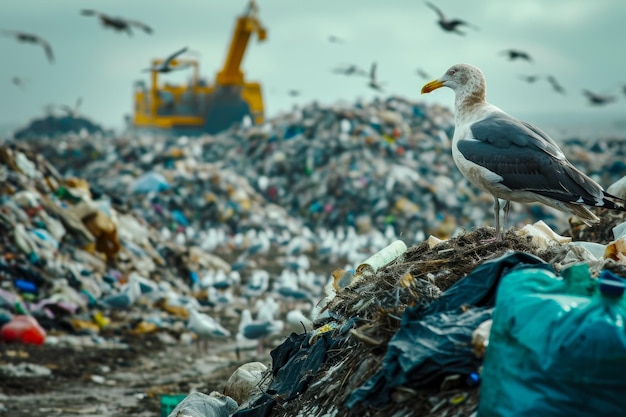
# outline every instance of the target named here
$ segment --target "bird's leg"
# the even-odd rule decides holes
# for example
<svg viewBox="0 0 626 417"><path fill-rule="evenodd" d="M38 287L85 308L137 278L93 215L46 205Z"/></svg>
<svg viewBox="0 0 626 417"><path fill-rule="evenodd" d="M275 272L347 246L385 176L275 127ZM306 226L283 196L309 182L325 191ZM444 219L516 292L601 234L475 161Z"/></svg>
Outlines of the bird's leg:
<svg viewBox="0 0 626 417"><path fill-rule="evenodd" d="M496 240L500 240L501 236L500 235L500 203L498 198L494 196L494 212L495 216L496 232Z"/></svg>
<svg viewBox="0 0 626 417"><path fill-rule="evenodd" d="M495 237L493 238L482 240L481 243L491 243L495 241L499 241L501 240L500 231L500 218L499 214L500 210L500 203L498 198L494 196L494 203L495 225Z"/></svg>
<svg viewBox="0 0 626 417"><path fill-rule="evenodd" d="M506 202L504 206L504 213L503 224L502 231L503 229L502 235L503 233L503 236L506 231L506 227L508 219L510 208L510 200L506 200Z"/></svg>

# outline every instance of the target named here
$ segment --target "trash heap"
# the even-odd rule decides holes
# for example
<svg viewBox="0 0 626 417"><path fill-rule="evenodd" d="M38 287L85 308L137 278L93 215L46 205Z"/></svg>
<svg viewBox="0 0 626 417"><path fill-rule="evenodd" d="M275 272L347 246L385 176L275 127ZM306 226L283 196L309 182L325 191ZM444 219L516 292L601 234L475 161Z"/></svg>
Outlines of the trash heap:
<svg viewBox="0 0 626 417"><path fill-rule="evenodd" d="M14 132L13 137L16 139L24 139L36 137L43 138L58 137L63 135L72 134L80 135L84 138L88 135L100 134L101 135L110 134L98 124L87 118L70 115L60 116L48 115L42 118L33 120L25 127Z"/></svg>
<svg viewBox="0 0 626 417"><path fill-rule="evenodd" d="M615 412L625 405L614 401L624 387L615 370L626 365L625 327L626 299L622 298L626 281L626 215L608 213L598 229L615 233L609 243L595 243L558 236L543 221L508 233L502 242L494 241L493 231L482 228L445 241L434 238L400 252L395 243L363 262L346 282L345 271L334 271L335 281L325 289L325 317L317 319L312 332L293 334L271 353L273 364L261 381L264 391L250 396L234 415L239 417L266 416L471 416L482 416L533 415L595 415L598 409L610 408ZM552 392L551 397L568 399L558 408L546 401L545 392ZM578 229L579 237L591 238L591 228ZM593 406L587 403L590 389L595 391ZM539 395L530 380L543 384ZM597 325L605 329L595 335Z"/></svg>

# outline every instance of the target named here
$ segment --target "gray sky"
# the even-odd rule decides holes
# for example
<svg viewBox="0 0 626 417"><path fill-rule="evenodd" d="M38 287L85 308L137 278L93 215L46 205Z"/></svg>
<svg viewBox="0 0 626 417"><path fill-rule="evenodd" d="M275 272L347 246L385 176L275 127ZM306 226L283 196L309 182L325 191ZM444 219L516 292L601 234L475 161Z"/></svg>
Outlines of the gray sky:
<svg viewBox="0 0 626 417"><path fill-rule="evenodd" d="M332 74L331 69L342 64L354 63L368 70L373 61L378 61L378 76L390 94L453 106L453 92L445 89L420 97L421 86L427 81L416 75L415 70L421 67L435 79L454 63L471 63L481 68L487 77L489 101L510 113L540 124L547 116L576 115L577 120L600 119L602 114L626 120L626 96L620 89L626 82L625 24L626 1L622 0L432 0L449 17L459 17L480 27L479 32L468 28L464 37L442 31L436 23L436 14L421 0L258 0L261 18L268 30L268 40L263 43L251 42L243 64L247 79L261 82L264 90L266 109L269 116L291 108L293 104L317 100L323 104L373 98L377 94L366 86L367 79ZM148 74L140 72L153 58L166 56L184 46L201 53L201 73L212 80L224 60L236 16L243 11L248 0L0 0L0 28L36 33L48 40L54 49L57 63L49 65L41 48L0 36L0 48L3 58L0 68L0 125L25 123L33 117L42 115L44 105L53 103L73 105L78 97L84 98L81 113L109 127L121 127L124 115L132 110L132 83L138 79L148 80ZM155 29L153 36L136 30L133 37L101 27L97 18L80 16L81 8L92 8L105 13L143 21ZM583 88L602 93L616 93L620 100L603 108L590 108L581 93ZM545 81L529 84L518 79L520 74L554 74L567 91L565 97L555 93ZM530 52L536 62L510 61L498 53L508 47ZM12 76L24 77L28 82L25 92L11 83ZM330 34L346 39L344 44L329 43ZM292 98L286 93L291 89L301 90L301 97ZM170 76L171 81L184 81L186 74Z"/></svg>

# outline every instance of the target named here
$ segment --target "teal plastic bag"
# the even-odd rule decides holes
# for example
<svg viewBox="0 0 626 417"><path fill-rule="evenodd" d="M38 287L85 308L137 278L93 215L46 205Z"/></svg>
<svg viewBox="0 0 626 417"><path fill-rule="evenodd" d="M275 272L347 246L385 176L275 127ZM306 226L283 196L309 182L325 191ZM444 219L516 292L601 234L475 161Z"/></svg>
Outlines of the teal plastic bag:
<svg viewBox="0 0 626 417"><path fill-rule="evenodd" d="M586 264L578 264L563 271L563 277L558 277L549 270L532 267L516 270L502 278L497 295L489 343L484 359L478 417L568 416L585 417L626 415L626 302L623 297L624 281L608 271L603 271L599 280L591 278Z"/></svg>

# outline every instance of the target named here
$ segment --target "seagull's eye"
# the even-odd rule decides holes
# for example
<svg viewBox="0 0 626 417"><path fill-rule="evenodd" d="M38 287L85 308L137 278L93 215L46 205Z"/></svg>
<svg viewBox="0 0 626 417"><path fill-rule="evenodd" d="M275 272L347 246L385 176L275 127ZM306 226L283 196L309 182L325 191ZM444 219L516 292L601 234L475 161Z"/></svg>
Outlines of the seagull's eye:
<svg viewBox="0 0 626 417"><path fill-rule="evenodd" d="M454 75L456 72L456 70L454 69L450 69L452 70L449 70L448 74L450 75Z"/></svg>

